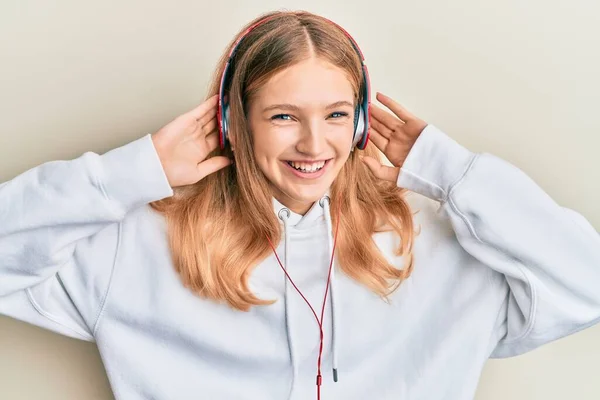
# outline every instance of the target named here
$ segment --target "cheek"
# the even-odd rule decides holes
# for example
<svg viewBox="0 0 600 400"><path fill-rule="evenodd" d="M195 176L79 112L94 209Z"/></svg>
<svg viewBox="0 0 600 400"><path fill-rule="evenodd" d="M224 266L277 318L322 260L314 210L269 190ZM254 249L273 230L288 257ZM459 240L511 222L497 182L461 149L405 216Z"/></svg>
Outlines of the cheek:
<svg viewBox="0 0 600 400"><path fill-rule="evenodd" d="M265 127L261 130L257 131L258 135L254 136L254 156L260 166L270 166L277 162L281 155L289 148L290 144L285 141L285 137L292 137L289 135L285 135L278 131L278 130L271 127Z"/></svg>
<svg viewBox="0 0 600 400"><path fill-rule="evenodd" d="M261 156L270 158L277 157L289 151L294 147L298 136L297 131L295 126L274 126L266 123L265 126L259 131L259 135L255 136L254 139L256 153L260 152Z"/></svg>
<svg viewBox="0 0 600 400"><path fill-rule="evenodd" d="M331 136L331 142L337 153L339 157L347 158L349 156L352 143L353 139L354 129L353 125L341 127L335 130L335 134Z"/></svg>

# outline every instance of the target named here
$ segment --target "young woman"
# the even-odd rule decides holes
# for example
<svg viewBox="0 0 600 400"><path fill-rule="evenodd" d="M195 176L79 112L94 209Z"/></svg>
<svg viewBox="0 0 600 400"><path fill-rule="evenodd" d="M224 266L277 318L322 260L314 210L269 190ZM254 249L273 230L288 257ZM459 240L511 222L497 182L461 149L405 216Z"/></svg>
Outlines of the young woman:
<svg viewBox="0 0 600 400"><path fill-rule="evenodd" d="M0 186L0 309L2 313L72 337L96 342L116 397L120 399L384 399L472 399L483 364L490 357L509 357L593 325L600 317L600 237L584 217L557 204L520 169L492 155L473 153L381 93L376 97L390 112L369 103L368 77L357 46L340 26L307 12L276 12L258 18L240 32L219 63L207 101L157 131L101 155L89 151L74 160L43 163ZM380 150L393 166L380 164Z"/></svg>

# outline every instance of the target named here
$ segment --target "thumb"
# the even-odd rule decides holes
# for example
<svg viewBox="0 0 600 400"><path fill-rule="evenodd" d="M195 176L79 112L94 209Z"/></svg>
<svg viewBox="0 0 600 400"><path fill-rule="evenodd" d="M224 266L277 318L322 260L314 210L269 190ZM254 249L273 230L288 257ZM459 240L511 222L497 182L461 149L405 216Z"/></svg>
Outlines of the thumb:
<svg viewBox="0 0 600 400"><path fill-rule="evenodd" d="M392 182L396 182L399 175L400 168L382 165L379 161L372 157L368 156L360 156L360 158L367 166L376 177L380 179Z"/></svg>
<svg viewBox="0 0 600 400"><path fill-rule="evenodd" d="M197 179L200 180L209 175L215 172L232 164L233 160L223 156L213 156L198 164L197 169L198 174Z"/></svg>

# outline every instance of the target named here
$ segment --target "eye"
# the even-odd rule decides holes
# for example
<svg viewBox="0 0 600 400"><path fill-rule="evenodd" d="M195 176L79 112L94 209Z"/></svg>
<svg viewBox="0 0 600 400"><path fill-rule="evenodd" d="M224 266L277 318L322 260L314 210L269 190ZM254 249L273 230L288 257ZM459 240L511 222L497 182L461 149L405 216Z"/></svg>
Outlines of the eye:
<svg viewBox="0 0 600 400"><path fill-rule="evenodd" d="M288 114L278 114L271 117L271 120L284 120L288 121L291 120L291 116Z"/></svg>
<svg viewBox="0 0 600 400"><path fill-rule="evenodd" d="M332 112L334 113L330 114L330 117L334 117L332 118L337 119L347 116L348 116L348 113L344 112Z"/></svg>

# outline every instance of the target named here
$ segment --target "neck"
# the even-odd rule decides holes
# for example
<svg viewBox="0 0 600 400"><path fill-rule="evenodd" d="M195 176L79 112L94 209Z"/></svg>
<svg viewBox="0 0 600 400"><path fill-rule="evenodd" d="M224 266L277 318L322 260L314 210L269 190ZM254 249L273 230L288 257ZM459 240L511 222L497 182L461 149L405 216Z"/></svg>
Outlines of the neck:
<svg viewBox="0 0 600 400"><path fill-rule="evenodd" d="M275 194L274 196L276 200L289 209L293 212L300 215L305 215L315 202L304 202L293 199L288 196L283 195L279 194Z"/></svg>
<svg viewBox="0 0 600 400"><path fill-rule="evenodd" d="M278 201L288 208L293 212L300 215L305 215L312 206L315 203L290 203L289 201L285 203L281 201L278 198Z"/></svg>

